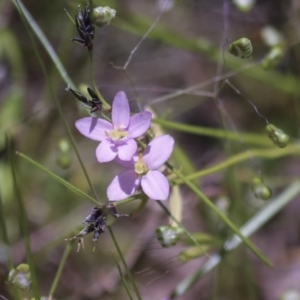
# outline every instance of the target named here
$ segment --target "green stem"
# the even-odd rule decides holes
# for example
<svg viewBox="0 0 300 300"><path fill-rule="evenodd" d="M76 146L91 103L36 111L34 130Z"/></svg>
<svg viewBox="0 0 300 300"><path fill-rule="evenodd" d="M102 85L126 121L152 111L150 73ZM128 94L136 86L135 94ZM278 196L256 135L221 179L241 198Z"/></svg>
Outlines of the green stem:
<svg viewBox="0 0 300 300"><path fill-rule="evenodd" d="M243 236L239 230L224 213L217 208L196 186L171 165L167 164L168 167L187 185L205 204L219 216L219 217L232 231L238 235L241 239L253 252L255 254L264 262L268 265L272 267L272 264L265 256L250 240Z"/></svg>
<svg viewBox="0 0 300 300"><path fill-rule="evenodd" d="M89 185L96 199L97 197L96 192L92 184L85 167L82 161L80 156L70 129L67 122L66 118L65 118L59 101L54 92L50 83L47 71L45 66L40 56L34 39L28 24L31 26L33 31L37 34L38 38L42 38L36 31L40 31L39 27L34 27L34 21L28 13L25 8L22 4L20 0L12 0L16 6L21 16L26 28L30 38L35 54L38 60L42 70L50 93L55 102L66 131L76 155ZM70 81L72 87L75 89L74 85Z"/></svg>
<svg viewBox="0 0 300 300"><path fill-rule="evenodd" d="M23 158L28 162L40 169L42 171L49 175L54 179L66 187L70 190L79 195L89 199L98 205L102 205L98 201L74 186L60 177L44 167L24 154L19 152L16 152L17 155Z"/></svg>
<svg viewBox="0 0 300 300"><path fill-rule="evenodd" d="M216 129L201 127L199 126L189 125L182 123L174 122L158 118L153 119L154 123L161 125L165 128L167 128L183 132L199 135L207 136L220 139L228 139L236 141L248 143L263 146L270 146L271 144L270 140L267 139L266 136L256 134L242 133L238 135L236 132L229 131L221 129Z"/></svg>
<svg viewBox="0 0 300 300"><path fill-rule="evenodd" d="M37 279L33 257L30 244L30 234L28 229L27 218L26 210L24 204L20 190L19 185L17 178L17 173L15 163L16 160L13 156L13 142L10 136L6 136L6 141L8 146L9 152L9 159L10 163L13 182L15 195L17 202L18 207L19 205L20 217L20 226L22 234L24 241L28 263L30 270L31 279L32 283L32 288L35 300L39 300L40 298Z"/></svg>
<svg viewBox="0 0 300 300"><path fill-rule="evenodd" d="M133 300L133 298L131 294L125 277L122 272L121 268L113 252L112 253L113 257L118 270L120 276L127 293L130 299Z"/></svg>
<svg viewBox="0 0 300 300"><path fill-rule="evenodd" d="M240 228L240 231L244 236L249 237L264 225L285 206L296 196L300 193L300 181L296 181L288 187L279 195L275 198L271 200L258 212L248 221ZM181 296L195 284L201 278L206 275L213 270L216 266L220 264L224 255L237 248L243 241L236 235L224 243L223 249L227 249L216 254L212 255L208 261L194 274L187 277L181 282L177 285L175 289L171 294L171 299L173 299Z"/></svg>
<svg viewBox="0 0 300 300"><path fill-rule="evenodd" d="M68 257L71 251L73 245L72 241L71 243L67 243L63 255L59 264L59 266L54 279L51 286L49 293L49 298L53 299L52 298L53 294L54 294L58 284L60 278L64 267L66 263Z"/></svg>
<svg viewBox="0 0 300 300"><path fill-rule="evenodd" d="M111 107L110 106L105 100L101 94L96 84L94 76L93 67L93 56L92 51L88 51L89 62L90 66L90 75L93 88L93 89L101 102L103 106L103 110L105 111L110 110Z"/></svg>
<svg viewBox="0 0 300 300"><path fill-rule="evenodd" d="M5 216L3 203L2 201L1 192L0 194L0 226L2 229L2 231L4 250L6 254L6 256L7 266L8 270L12 270L14 268L13 263L12 255L10 251L10 244L7 232L7 228L5 220ZM14 299L18 300L22 299L21 298L15 287L13 286L12 290L13 290Z"/></svg>
<svg viewBox="0 0 300 300"><path fill-rule="evenodd" d="M9 246L10 245L8 237L6 224L5 219L4 207L3 206L1 194L0 195L0 222L3 239L4 245L4 249L6 253L6 257L8 268L9 270L13 269L13 262L11 252L8 250L10 249Z"/></svg>
<svg viewBox="0 0 300 300"><path fill-rule="evenodd" d="M142 298L137 287L135 282L128 267L124 257L122 253L112 230L110 226L108 228L111 235L113 241L117 250L119 257L120 257L126 271L127 275L128 275L131 282L133 288L135 292L138 299L141 300L142 300Z"/></svg>
<svg viewBox="0 0 300 300"><path fill-rule="evenodd" d="M32 30L40 41L49 55L57 69L62 78L66 83L68 85L73 89L76 90L76 86L75 85L69 76L62 63L61 62L52 46L40 28L26 8L23 4L21 0L10 0L12 1L23 19L23 15L27 21L27 22L24 23L29 24Z"/></svg>
<svg viewBox="0 0 300 300"><path fill-rule="evenodd" d="M272 149L274 148L264 149L256 149L250 150L237 154L222 162L216 165L186 176L186 179L191 180L198 178L203 177L210 174L218 172L240 162L244 161L249 159L249 156L254 157L258 157L262 158L271 159L282 157L290 155L299 155L300 146L296 143L285 148L278 148ZM184 182L181 180L176 180L176 184L181 184Z"/></svg>

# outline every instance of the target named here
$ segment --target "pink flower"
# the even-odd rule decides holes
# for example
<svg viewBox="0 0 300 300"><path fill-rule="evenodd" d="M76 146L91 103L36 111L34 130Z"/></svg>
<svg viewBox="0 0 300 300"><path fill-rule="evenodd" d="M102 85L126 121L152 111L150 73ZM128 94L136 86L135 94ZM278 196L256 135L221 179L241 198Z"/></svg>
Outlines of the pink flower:
<svg viewBox="0 0 300 300"><path fill-rule="evenodd" d="M163 135L151 141L142 154L133 156L132 161L118 161L129 170L127 170L121 173L114 178L108 187L107 192L107 196L110 201L116 201L124 199L134 194L140 185L144 193L150 198L154 200L166 200L169 195L169 183L167 178L158 170L168 159L173 151L174 143L174 139L168 135Z"/></svg>
<svg viewBox="0 0 300 300"><path fill-rule="evenodd" d="M132 159L137 150L137 144L134 138L137 138L144 134L149 128L151 123L151 113L146 111L130 116L130 110L128 100L124 91L119 91L115 97L112 106L112 123L109 122L103 119L97 118L87 117L77 120L75 124L80 133L89 138L101 142L96 149L96 157L99 162L106 162L114 160L118 155L118 159L127 161Z"/></svg>

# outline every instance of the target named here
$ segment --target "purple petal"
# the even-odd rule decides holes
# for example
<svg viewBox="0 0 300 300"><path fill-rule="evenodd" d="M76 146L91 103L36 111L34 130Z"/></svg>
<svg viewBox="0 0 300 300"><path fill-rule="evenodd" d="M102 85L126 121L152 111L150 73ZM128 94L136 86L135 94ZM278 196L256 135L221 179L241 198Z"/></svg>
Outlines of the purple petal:
<svg viewBox="0 0 300 300"><path fill-rule="evenodd" d="M107 138L105 132L111 131L112 129L112 124L105 120L98 118L86 117L76 121L75 124L76 128L78 129L80 133L89 138L98 141L102 141Z"/></svg>
<svg viewBox="0 0 300 300"><path fill-rule="evenodd" d="M133 170L128 170L121 173L114 178L110 184L107 189L107 196L110 201L115 201L122 200L134 194L140 184L140 178L138 178Z"/></svg>
<svg viewBox="0 0 300 300"><path fill-rule="evenodd" d="M168 198L169 194L169 183L167 179L161 172L157 171L149 171L146 175L142 177L141 185L144 192L148 197L154 200L165 200Z"/></svg>
<svg viewBox="0 0 300 300"><path fill-rule="evenodd" d="M125 92L121 91L116 94L112 106L112 120L114 128L126 129L128 127L130 115L130 110L128 100L126 95Z"/></svg>
<svg viewBox="0 0 300 300"><path fill-rule="evenodd" d="M161 136L156 138L149 143L145 150L143 154L143 160L151 171L159 168L160 167L167 161L171 154L173 150L174 146L174 139L169 135L163 135Z"/></svg>
<svg viewBox="0 0 300 300"><path fill-rule="evenodd" d="M128 161L132 159L133 155L136 153L137 149L137 144L135 140L131 139L130 138L127 142L122 145L119 145L118 148L118 157L122 160Z"/></svg>
<svg viewBox="0 0 300 300"><path fill-rule="evenodd" d="M136 114L130 117L130 119L128 129L128 137L132 138L136 138L141 136L142 135L149 129L151 122L152 115L150 112L144 111L143 112Z"/></svg>
<svg viewBox="0 0 300 300"><path fill-rule="evenodd" d="M104 140L104 141L100 143L98 147L96 149L96 155L97 159L100 163L112 161L117 155L118 151L118 148L112 143L108 140Z"/></svg>

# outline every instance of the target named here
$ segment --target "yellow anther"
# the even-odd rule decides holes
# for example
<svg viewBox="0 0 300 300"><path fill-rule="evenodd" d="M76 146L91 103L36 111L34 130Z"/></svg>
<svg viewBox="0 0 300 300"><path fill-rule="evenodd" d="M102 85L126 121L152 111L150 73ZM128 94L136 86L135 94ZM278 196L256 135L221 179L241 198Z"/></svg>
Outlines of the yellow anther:
<svg viewBox="0 0 300 300"><path fill-rule="evenodd" d="M139 156L137 162L135 164L135 170L136 174L141 175L143 175L147 173L148 169L144 162L143 161L142 156L143 158L142 154L139 154Z"/></svg>
<svg viewBox="0 0 300 300"><path fill-rule="evenodd" d="M114 129L109 132L105 132L106 136L111 138L112 140L116 141L121 139L127 136L129 134L125 131L123 131L118 129Z"/></svg>

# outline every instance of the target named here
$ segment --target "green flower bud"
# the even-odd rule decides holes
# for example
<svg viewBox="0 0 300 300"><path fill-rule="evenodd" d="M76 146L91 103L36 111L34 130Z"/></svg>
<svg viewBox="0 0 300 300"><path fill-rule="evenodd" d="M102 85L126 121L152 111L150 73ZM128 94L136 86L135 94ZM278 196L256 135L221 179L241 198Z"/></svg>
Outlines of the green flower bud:
<svg viewBox="0 0 300 300"><path fill-rule="evenodd" d="M62 168L65 169L69 168L72 162L72 161L69 151L70 153L70 146L69 142L65 139L64 138L59 140L58 147L59 152L58 156L56 160L57 164Z"/></svg>
<svg viewBox="0 0 300 300"><path fill-rule="evenodd" d="M18 272L22 272L24 273L29 272L30 268L29 270L29 265L25 264L21 264L17 266L16 271Z"/></svg>
<svg viewBox="0 0 300 300"><path fill-rule="evenodd" d="M272 69L278 65L278 64L281 60L283 56L283 51L282 47L278 46L274 46L265 57L262 62L262 65L263 69L267 70Z"/></svg>
<svg viewBox="0 0 300 300"><path fill-rule="evenodd" d="M72 162L71 156L68 154L63 154L59 155L59 156L56 161L59 166L63 169L67 169L71 166Z"/></svg>
<svg viewBox="0 0 300 300"><path fill-rule="evenodd" d="M116 12L116 10L111 8L107 6L103 7L100 6L93 9L92 15L95 25L99 27L103 27L108 26L113 18L115 18Z"/></svg>
<svg viewBox="0 0 300 300"><path fill-rule="evenodd" d="M256 198L260 199L265 200L269 199L272 195L272 192L270 188L266 185L264 183L261 178L257 177L254 177L252 181L252 190Z"/></svg>
<svg viewBox="0 0 300 300"><path fill-rule="evenodd" d="M291 138L280 129L276 127L276 126L272 124L268 124L266 127L267 132L268 136L273 142L275 145L281 148L282 148L286 147L290 139Z"/></svg>
<svg viewBox="0 0 300 300"><path fill-rule="evenodd" d="M22 290L26 290L29 289L31 283L29 267L27 264L21 264L17 266L16 269L12 269L8 274L6 281L7 283L16 287Z"/></svg>
<svg viewBox="0 0 300 300"><path fill-rule="evenodd" d="M253 51L253 48L251 42L248 38L243 37L229 44L228 49L229 53L233 55L244 59L245 58L251 58L251 55Z"/></svg>
<svg viewBox="0 0 300 300"><path fill-rule="evenodd" d="M70 145L68 141L65 139L63 138L59 140L58 146L59 150L63 153L68 153L70 150Z"/></svg>
<svg viewBox="0 0 300 300"><path fill-rule="evenodd" d="M156 229L156 235L158 240L162 246L163 247L170 247L176 245L180 238L182 234L182 229L177 227L165 226L161 226Z"/></svg>
<svg viewBox="0 0 300 300"><path fill-rule="evenodd" d="M245 13L251 10L254 5L256 1L254 0L233 0L233 2L239 11L243 12L244 13Z"/></svg>

